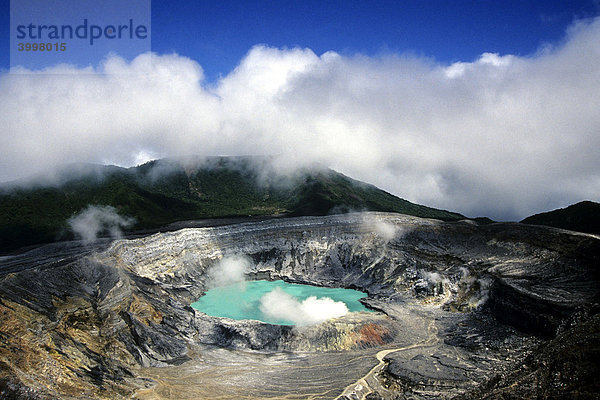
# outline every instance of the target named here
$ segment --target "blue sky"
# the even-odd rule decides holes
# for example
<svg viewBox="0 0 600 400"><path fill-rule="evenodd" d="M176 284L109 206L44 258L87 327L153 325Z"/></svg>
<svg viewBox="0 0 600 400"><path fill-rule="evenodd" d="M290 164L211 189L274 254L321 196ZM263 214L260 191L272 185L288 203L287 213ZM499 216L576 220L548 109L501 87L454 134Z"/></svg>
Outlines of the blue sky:
<svg viewBox="0 0 600 400"><path fill-rule="evenodd" d="M175 53L192 58L201 64L209 81L228 74L255 44L264 44L274 47L296 47L309 48L318 54L332 50L344 55L359 53L371 56L389 53L411 54L431 58L438 62L472 61L485 52L520 55L530 55L542 46L559 42L564 36L565 29L575 20L598 16L598 1L590 0L502 1L444 0L370 1L325 1L321 0L287 1L242 1L222 0L218 1L154 0L152 4L152 50L160 54ZM0 70L9 67L9 0L0 0Z"/></svg>
<svg viewBox="0 0 600 400"><path fill-rule="evenodd" d="M409 52L433 58L440 62L471 61L484 52L524 55L534 52L545 43L562 39L566 27L576 18L590 17L599 10L593 1L476 1L420 0L398 1L326 1L321 0L260 2L250 1L178 1L167 4L154 1L153 6L153 49L160 53L174 51L199 61L204 67L209 78L219 73L226 74L254 44L265 44L276 47L308 47L318 54L331 50L344 54L362 53L369 55L388 52L399 53Z"/></svg>

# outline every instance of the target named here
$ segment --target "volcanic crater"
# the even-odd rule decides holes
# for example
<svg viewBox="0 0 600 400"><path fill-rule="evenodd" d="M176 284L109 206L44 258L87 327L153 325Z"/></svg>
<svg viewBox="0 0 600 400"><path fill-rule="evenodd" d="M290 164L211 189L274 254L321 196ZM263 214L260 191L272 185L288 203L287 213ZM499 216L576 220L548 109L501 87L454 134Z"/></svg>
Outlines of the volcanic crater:
<svg viewBox="0 0 600 400"><path fill-rule="evenodd" d="M39 399L190 398L304 398L308 399L481 398L503 392L534 397L541 395L593 394L597 389L589 375L597 372L597 363L574 375L541 385L550 365L534 365L531 356L549 354L566 335L587 332L582 339L592 352L598 349L598 317L600 240L597 236L544 227L504 223L480 225L472 221L446 222L391 213L366 212L318 217L280 218L208 228L190 228L143 237L93 243L69 242L53 244L3 259L0 280L0 367L0 393L6 397ZM208 290L209 270L226 257L243 256L250 260L245 279L281 280L318 286L357 289L369 295L361 301L374 312L357 312L308 326L276 325L253 320L238 320L209 316L189 306ZM532 365L529 374L539 373L537 384L513 386L521 378L512 374L523 365Z"/></svg>

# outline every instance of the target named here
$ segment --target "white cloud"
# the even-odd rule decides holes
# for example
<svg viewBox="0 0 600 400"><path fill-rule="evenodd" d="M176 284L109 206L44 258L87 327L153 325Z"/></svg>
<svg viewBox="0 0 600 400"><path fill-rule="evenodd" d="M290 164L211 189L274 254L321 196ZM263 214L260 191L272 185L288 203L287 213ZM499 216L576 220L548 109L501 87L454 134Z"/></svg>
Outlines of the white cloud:
<svg viewBox="0 0 600 400"><path fill-rule="evenodd" d="M468 73L472 73L477 70L481 70L487 66L491 67L486 71L489 75L490 72L496 75L503 73L503 69L510 67L518 59L514 56L510 55L501 56L496 53L483 53L477 61L471 63L469 62L456 62L447 67L444 68L444 72L447 78L458 78Z"/></svg>
<svg viewBox="0 0 600 400"><path fill-rule="evenodd" d="M373 58L364 56L345 57L332 52L318 56L308 49L276 49L260 46L253 48L234 71L212 86L205 84L201 66L189 58L173 55L143 55L129 64L113 56L95 71L80 71L62 65L63 75L19 74L0 76L0 181L26 176L68 161L102 162L128 166L147 158L191 154L213 155L276 154L292 166L317 160L357 179L365 180L411 201L461 212L470 216L485 215L501 219L514 219L583 199L600 200L600 171L597 153L600 143L600 19L579 23L570 29L563 43L528 57L485 53L476 61L442 65L420 58L394 55Z"/></svg>

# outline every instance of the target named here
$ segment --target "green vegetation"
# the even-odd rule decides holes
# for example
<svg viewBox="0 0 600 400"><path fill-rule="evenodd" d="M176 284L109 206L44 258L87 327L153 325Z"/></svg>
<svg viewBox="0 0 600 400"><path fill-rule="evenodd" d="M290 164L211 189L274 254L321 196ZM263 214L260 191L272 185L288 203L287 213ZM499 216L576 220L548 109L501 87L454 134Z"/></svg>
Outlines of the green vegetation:
<svg viewBox="0 0 600 400"><path fill-rule="evenodd" d="M565 208L538 214L528 217L521 221L522 223L548 226L587 233L600 234L600 203L589 201L583 201Z"/></svg>
<svg viewBox="0 0 600 400"><path fill-rule="evenodd" d="M374 187L351 179L330 169L306 169L289 176L278 175L270 166L269 160L265 158L240 157L232 158L216 157L194 162L179 162L168 160L153 161L137 167L127 169L110 166L82 165L72 166L76 171L63 172L58 183L33 186L14 186L0 190L0 251L8 251L24 246L73 238L66 221L90 204L114 206L121 215L134 217L136 221L135 230L157 228L172 222L193 219L281 214L292 215L324 215L331 213L366 210L398 212L411 215L448 220L463 219L462 215L413 204Z"/></svg>

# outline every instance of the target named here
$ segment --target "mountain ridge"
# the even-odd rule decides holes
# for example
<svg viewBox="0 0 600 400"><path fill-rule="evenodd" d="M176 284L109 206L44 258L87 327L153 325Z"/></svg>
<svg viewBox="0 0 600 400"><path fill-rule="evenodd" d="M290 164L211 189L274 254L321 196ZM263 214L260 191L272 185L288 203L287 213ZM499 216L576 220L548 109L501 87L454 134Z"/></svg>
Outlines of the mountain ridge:
<svg viewBox="0 0 600 400"><path fill-rule="evenodd" d="M136 218L135 230L158 228L174 222L197 219L214 218L283 215L293 216L334 214L352 211L384 211L445 220L458 220L466 218L460 214L416 204L400 198L369 184L355 180L331 169L318 166L287 173L277 171L268 157L189 157L181 160L173 159L154 160L132 168L93 164L72 164L53 174L36 176L27 186L25 181L8 183L0 191L0 251L9 251L25 246L74 238L66 221L89 205L111 206L121 215Z"/></svg>
<svg viewBox="0 0 600 400"><path fill-rule="evenodd" d="M536 214L523 219L521 223L538 225L542 225L569 230L595 234L600 234L600 203L585 200L566 207L546 212Z"/></svg>

